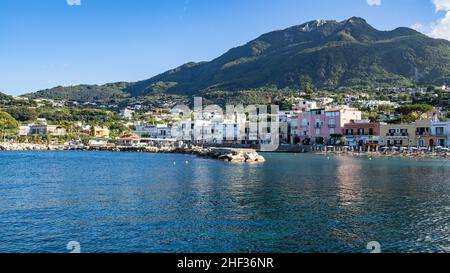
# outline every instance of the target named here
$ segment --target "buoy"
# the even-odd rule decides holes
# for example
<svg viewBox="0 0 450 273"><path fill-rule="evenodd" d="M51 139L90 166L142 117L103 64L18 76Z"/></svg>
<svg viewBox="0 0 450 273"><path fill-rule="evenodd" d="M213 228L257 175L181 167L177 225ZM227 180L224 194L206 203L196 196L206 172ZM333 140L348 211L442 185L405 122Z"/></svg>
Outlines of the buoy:
<svg viewBox="0 0 450 273"><path fill-rule="evenodd" d="M189 161L185 161L185 164L188 165L189 163Z"/></svg>

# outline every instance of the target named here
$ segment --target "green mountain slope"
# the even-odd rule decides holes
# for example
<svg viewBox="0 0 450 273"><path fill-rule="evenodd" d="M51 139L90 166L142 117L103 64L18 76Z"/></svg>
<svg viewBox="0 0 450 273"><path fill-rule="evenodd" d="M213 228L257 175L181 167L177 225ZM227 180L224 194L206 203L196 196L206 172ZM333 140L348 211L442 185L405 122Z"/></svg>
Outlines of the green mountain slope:
<svg viewBox="0 0 450 273"><path fill-rule="evenodd" d="M120 99L128 97L130 95L122 91L130 85L130 83L120 82L118 83L114 83L102 85L81 85L66 87L59 86L57 87L40 91L33 93L23 95L30 98L42 98L53 99L70 100L82 102L97 101L108 101Z"/></svg>
<svg viewBox="0 0 450 273"><path fill-rule="evenodd" d="M351 18L342 22L320 20L263 35L245 45L231 50L213 61L204 63L191 63L130 86L126 91L134 95L140 95L163 91L173 93L190 94L202 90L230 90L249 89L267 86L275 86L279 88L290 87L298 88L306 84L311 84L319 88L332 88L358 86L371 86L418 83L437 84L450 81L450 42L431 38L409 28L401 28L391 31L378 31L361 18Z"/></svg>
<svg viewBox="0 0 450 273"><path fill-rule="evenodd" d="M437 84L450 83L450 41L434 39L408 28L399 28L392 31L379 31L368 24L364 19L354 17L341 22L317 20L283 30L276 31L265 34L245 45L232 49L223 55L209 62L189 63L146 80L134 83L123 83L100 86L80 86L64 88L60 87L43 91L27 96L81 100L118 98L129 94L133 96L141 96L165 94L191 95L213 93L218 90L231 92L268 87L273 89L294 88L301 88L306 85L312 85L318 88L332 90L341 87L373 87L418 84Z"/></svg>
<svg viewBox="0 0 450 273"><path fill-rule="evenodd" d="M0 101L5 100L10 100L12 97L1 92L0 93Z"/></svg>

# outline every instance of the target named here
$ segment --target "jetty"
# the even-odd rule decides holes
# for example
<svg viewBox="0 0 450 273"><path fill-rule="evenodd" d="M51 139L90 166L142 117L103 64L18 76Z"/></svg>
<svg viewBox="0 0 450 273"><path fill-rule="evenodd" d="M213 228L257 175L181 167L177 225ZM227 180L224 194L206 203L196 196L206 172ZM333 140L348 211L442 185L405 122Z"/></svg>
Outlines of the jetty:
<svg viewBox="0 0 450 273"><path fill-rule="evenodd" d="M255 149L227 148L217 147L205 147L188 144L180 145L160 145L156 146L140 145L121 146L117 145L106 145L88 146L80 144L80 145L54 145L25 143L8 143L0 143L0 151L65 151L69 150L74 151L94 151L117 152L153 153L168 153L191 154L203 157L226 161L226 162L247 163L261 163L265 162L265 158L259 154Z"/></svg>

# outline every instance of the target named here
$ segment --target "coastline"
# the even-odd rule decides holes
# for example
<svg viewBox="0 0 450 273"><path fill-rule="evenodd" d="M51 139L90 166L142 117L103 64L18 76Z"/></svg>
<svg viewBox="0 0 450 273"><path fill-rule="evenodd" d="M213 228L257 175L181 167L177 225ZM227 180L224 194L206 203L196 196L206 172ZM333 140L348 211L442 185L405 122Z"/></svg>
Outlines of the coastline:
<svg viewBox="0 0 450 273"><path fill-rule="evenodd" d="M52 145L42 144L20 143L0 143L0 151L96 151L119 152L153 153L167 153L192 154L201 157L211 158L228 162L247 163L265 163L265 158L259 154L255 149L221 148L217 147L208 147L208 148L192 145L181 147L167 146L163 147L145 146L91 146L93 147L77 145Z"/></svg>
<svg viewBox="0 0 450 273"><path fill-rule="evenodd" d="M123 152L150 153L168 153L193 154L202 157L206 157L231 162L254 163L261 163L265 162L265 158L255 149L226 147L206 147L191 145L186 145L182 147L168 146L163 146L159 147L153 146L95 146L71 145L53 145L25 143L0 143L0 151L94 151ZM427 149L407 148L401 149L395 148L373 151L358 151L355 149L344 149L341 147L324 147L319 148L315 147L307 151L299 152L284 152L287 153L308 153L320 155L326 155L359 157L363 156L371 158L378 157L388 157L411 158L415 159L422 158L450 159L450 151L446 149ZM281 151L275 151L277 154Z"/></svg>
<svg viewBox="0 0 450 273"><path fill-rule="evenodd" d="M328 156L332 155L333 156L361 157L368 157L369 159L382 157L389 158L396 158L417 159L441 159L450 160L450 153L446 152L447 153L431 152L412 152L408 151L400 152L393 151L375 152L356 152L346 151L344 152L313 152L313 154Z"/></svg>

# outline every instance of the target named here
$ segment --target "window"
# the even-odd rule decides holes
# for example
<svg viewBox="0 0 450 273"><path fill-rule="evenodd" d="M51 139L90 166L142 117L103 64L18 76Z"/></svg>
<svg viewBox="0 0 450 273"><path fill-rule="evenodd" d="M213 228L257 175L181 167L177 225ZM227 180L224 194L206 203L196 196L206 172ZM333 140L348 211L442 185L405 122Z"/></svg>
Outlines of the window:
<svg viewBox="0 0 450 273"><path fill-rule="evenodd" d="M308 122L307 119L303 119L302 122L302 127L307 127L308 126Z"/></svg>
<svg viewBox="0 0 450 273"><path fill-rule="evenodd" d="M338 112L326 112L326 116L329 117L338 117L340 113Z"/></svg>
<svg viewBox="0 0 450 273"><path fill-rule="evenodd" d="M334 119L330 119L328 122L329 129L330 128L336 128L336 120Z"/></svg>

